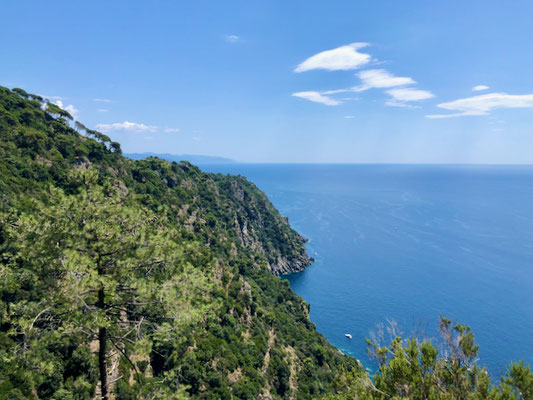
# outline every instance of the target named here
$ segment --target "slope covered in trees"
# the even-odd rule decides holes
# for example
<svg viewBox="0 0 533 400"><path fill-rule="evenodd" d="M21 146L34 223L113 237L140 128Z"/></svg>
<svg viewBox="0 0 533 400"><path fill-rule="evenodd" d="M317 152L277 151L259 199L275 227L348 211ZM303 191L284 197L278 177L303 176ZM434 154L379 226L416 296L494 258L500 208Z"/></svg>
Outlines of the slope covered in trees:
<svg viewBox="0 0 533 400"><path fill-rule="evenodd" d="M285 398L306 398L329 392L336 370L357 368L357 362L343 355L325 341L308 318L308 306L276 275L305 268L310 262L304 251L304 239L293 231L264 195L245 178L207 174L188 163L169 162L154 158L136 161L122 157L119 144L73 120L67 112L25 91L0 88L0 263L0 398L31 398L78 399L109 395L119 399L187 397L220 399Z"/></svg>
<svg viewBox="0 0 533 400"><path fill-rule="evenodd" d="M243 177L206 174L187 162L168 162L155 158L133 161L121 156L120 144L72 119L68 112L20 89L0 88L0 399L170 399L174 398L225 399L531 399L533 391L533 375L524 364L513 364L499 385L493 385L484 370L476 365L477 347L468 328L442 320L443 349L426 341L393 339L389 346L369 341L369 346L381 367L372 380L355 359L343 355L319 335L309 319L308 306L277 275L303 269L309 264L302 237L294 232L261 191Z"/></svg>

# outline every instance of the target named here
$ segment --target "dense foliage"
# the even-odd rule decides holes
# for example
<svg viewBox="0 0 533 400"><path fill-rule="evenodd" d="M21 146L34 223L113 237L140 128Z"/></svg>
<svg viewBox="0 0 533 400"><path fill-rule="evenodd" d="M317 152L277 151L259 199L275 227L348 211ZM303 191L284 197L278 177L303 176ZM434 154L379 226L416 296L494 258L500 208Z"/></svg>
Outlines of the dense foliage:
<svg viewBox="0 0 533 400"><path fill-rule="evenodd" d="M308 266L303 238L293 231L264 195L245 178L207 174L188 163L167 162L156 158L135 161L122 157L119 144L73 120L67 112L26 91L0 88L0 398L85 399L106 395L106 390L117 399L194 397L203 399L310 398L329 392L337 372L359 368L356 361L341 354L324 340L309 319L307 305L289 289L288 284L273 275Z"/></svg>
<svg viewBox="0 0 533 400"><path fill-rule="evenodd" d="M478 366L476 359L479 347L474 340L474 336L469 327L459 323L453 325L449 319L441 318L440 325L440 338L435 341L413 338L404 341L397 333L393 323L388 330L391 340L389 345L382 345L383 334L373 340L367 339L369 351L376 359L379 365L379 370L371 379L365 374L356 370L344 373L335 379L335 393L322 398L325 400L344 400L353 399L380 400L390 399L445 400L490 400L533 399L533 372L522 362L510 364L505 375L498 384L492 382L486 369Z"/></svg>

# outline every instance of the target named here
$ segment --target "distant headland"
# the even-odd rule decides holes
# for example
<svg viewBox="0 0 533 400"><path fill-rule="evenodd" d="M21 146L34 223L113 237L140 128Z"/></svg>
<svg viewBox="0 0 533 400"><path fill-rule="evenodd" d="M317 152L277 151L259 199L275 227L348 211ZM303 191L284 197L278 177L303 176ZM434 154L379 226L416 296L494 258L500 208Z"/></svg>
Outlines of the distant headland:
<svg viewBox="0 0 533 400"><path fill-rule="evenodd" d="M188 161L194 164L228 164L237 163L237 161L227 158L215 156L202 155L180 154L180 155L164 153L163 154L148 152L143 153L124 153L125 156L134 160L138 160L150 157L156 157L170 161Z"/></svg>

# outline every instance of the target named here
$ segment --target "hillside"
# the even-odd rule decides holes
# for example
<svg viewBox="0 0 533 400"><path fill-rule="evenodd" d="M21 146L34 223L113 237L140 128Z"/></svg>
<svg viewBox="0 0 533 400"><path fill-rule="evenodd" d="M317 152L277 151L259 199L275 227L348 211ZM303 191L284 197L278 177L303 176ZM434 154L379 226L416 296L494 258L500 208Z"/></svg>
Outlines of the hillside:
<svg viewBox="0 0 533 400"><path fill-rule="evenodd" d="M0 285L0 399L16 392L16 398L90 398L100 391L99 381L98 332L88 329L93 324L114 333L119 343L109 341L105 360L110 390L116 398L169 397L168 391L205 399L303 398L328 392L336 370L357 368L355 360L342 355L318 334L308 316L308 306L276 275L301 270L311 263L304 250L305 239L292 230L262 192L244 178L204 173L188 162L179 163L153 158L135 161L122 157L119 144L73 120L67 112L23 91L0 88L0 165L2 277ZM133 245L128 253L117 252L107 262L118 270L92 271L92 262L87 259L92 243L86 238L102 230L103 246L112 246L111 238ZM147 260L177 257L166 261L166 267L141 273L130 265L148 255L132 244L141 239L151 251L166 249L167 253ZM172 294L172 301L140 305L138 298L154 294L175 279L183 283L161 297ZM69 275L94 277L70 283L66 291L65 278ZM71 259L85 265L83 272L65 267ZM118 288L127 285L136 296L124 298ZM165 316L176 307L180 317L166 323ZM129 223L143 227L141 233L123 228ZM107 303L120 310L118 314L98 305ZM115 223L125 231L106 232ZM94 296L106 288L102 303ZM105 254L96 250L99 264ZM124 329L134 322L134 332ZM95 311L94 319L85 320ZM71 225L57 221L73 221Z"/></svg>

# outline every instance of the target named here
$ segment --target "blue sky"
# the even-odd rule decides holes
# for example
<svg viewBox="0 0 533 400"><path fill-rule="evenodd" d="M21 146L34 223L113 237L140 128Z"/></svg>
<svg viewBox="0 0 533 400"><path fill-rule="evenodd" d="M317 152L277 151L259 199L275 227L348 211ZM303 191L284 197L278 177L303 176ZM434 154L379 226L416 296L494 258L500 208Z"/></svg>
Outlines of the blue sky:
<svg viewBox="0 0 533 400"><path fill-rule="evenodd" d="M533 163L533 1L342 1L338 0L230 1L93 1L89 2L21 0L1 3L2 31L0 38L0 86L19 87L45 96L76 113L77 119L121 142L125 151L215 155L251 162L456 163Z"/></svg>

